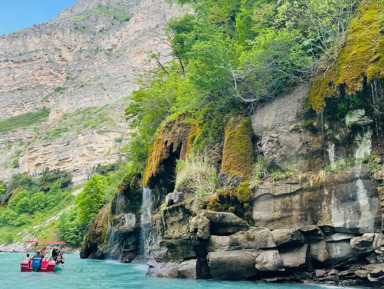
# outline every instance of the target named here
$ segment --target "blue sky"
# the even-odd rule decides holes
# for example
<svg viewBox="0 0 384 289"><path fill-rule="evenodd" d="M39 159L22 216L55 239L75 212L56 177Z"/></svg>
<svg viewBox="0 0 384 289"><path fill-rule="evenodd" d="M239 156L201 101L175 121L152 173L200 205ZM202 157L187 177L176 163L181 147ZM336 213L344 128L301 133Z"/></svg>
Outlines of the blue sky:
<svg viewBox="0 0 384 289"><path fill-rule="evenodd" d="M52 19L65 8L68 8L77 2L77 0L0 0L0 35L16 31L33 25L37 23L47 22L48 20Z"/></svg>

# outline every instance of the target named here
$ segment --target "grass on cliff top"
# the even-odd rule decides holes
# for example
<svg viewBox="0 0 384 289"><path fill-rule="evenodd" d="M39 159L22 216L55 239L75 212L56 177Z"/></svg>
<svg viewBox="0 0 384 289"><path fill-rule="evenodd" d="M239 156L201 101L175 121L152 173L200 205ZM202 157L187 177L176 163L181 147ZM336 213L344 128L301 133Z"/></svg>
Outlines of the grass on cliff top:
<svg viewBox="0 0 384 289"><path fill-rule="evenodd" d="M39 110L41 111L27 113L13 117L3 120L0 121L0 134L2 134L18 129L20 129L32 127L40 124L45 121L48 117L50 112L49 110L44 108L45 109Z"/></svg>
<svg viewBox="0 0 384 289"><path fill-rule="evenodd" d="M109 18L112 18L117 21L121 23L122 22L128 21L131 19L131 15L126 14L124 10L106 6L104 5L98 5L98 6L92 9L91 11L95 13L101 14Z"/></svg>

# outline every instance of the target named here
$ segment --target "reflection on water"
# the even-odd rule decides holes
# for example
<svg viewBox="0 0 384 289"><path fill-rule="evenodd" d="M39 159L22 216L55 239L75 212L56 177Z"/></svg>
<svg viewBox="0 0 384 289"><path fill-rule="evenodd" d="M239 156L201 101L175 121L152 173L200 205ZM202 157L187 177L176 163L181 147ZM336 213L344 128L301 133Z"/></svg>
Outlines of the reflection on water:
<svg viewBox="0 0 384 289"><path fill-rule="evenodd" d="M0 289L20 288L37 289L49 289L47 288L64 289L112 288L147 289L157 288L178 289L230 289L234 288L249 289L253 288L258 289L308 289L325 288L318 286L311 286L283 284L266 284L251 282L222 282L207 280L188 280L174 279L154 278L145 276L147 266L140 264L123 264L111 261L86 260L82 260L76 255L67 255L66 261L66 265L62 270L52 273L20 273L19 262L23 254L4 254L0 253Z"/></svg>

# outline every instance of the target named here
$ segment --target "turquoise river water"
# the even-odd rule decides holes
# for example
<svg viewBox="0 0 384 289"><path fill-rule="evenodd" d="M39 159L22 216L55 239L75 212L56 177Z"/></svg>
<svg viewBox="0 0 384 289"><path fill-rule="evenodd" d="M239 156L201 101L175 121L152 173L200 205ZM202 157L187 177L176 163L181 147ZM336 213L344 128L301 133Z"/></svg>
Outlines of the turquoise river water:
<svg viewBox="0 0 384 289"><path fill-rule="evenodd" d="M117 289L123 288L136 289L149 289L156 288L179 289L230 289L234 288L245 289L319 289L327 287L316 286L279 284L267 284L251 282L234 282L203 280L189 280L158 278L148 277L145 275L147 266L138 264L122 264L117 262L92 260L81 260L78 255L67 255L65 268L52 273L21 273L19 263L22 258L22 254L18 254L0 253L0 289L24 288L29 289L44 289L48 288L53 289L86 289L90 288Z"/></svg>

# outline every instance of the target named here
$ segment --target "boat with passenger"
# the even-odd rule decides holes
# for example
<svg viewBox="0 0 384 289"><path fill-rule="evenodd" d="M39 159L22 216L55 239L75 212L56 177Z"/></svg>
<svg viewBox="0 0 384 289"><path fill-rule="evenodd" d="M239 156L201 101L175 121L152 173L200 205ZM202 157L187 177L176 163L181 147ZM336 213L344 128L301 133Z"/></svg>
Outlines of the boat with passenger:
<svg viewBox="0 0 384 289"><path fill-rule="evenodd" d="M25 252L22 260L20 263L21 268L21 272L52 272L58 269L59 265L64 266L65 260L64 250L63 247L67 243L59 241L51 241L29 240L25 240ZM33 257L30 257L30 253L27 252L30 250L36 252ZM27 244L32 244L31 249L27 249Z"/></svg>

